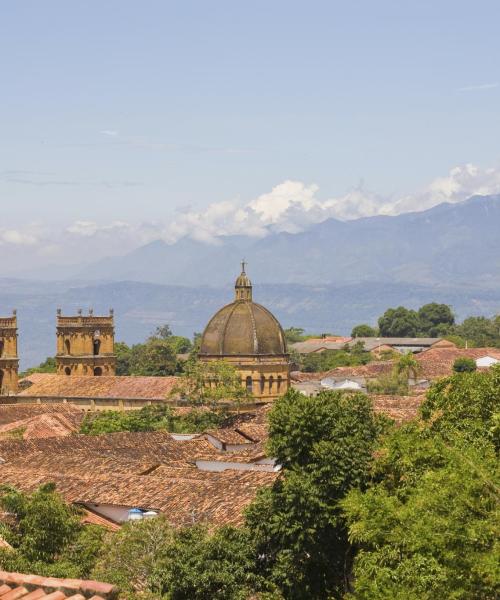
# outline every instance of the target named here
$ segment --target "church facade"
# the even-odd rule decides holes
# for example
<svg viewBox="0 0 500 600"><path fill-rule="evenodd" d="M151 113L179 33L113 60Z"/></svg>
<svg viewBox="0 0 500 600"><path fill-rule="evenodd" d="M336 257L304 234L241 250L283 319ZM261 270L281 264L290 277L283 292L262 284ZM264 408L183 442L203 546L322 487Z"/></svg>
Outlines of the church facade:
<svg viewBox="0 0 500 600"><path fill-rule="evenodd" d="M233 365L241 375L242 383L256 400L267 401L274 400L285 393L290 386L290 365L285 336L281 325L271 312L261 305L253 302L252 284L245 271L245 263L242 262L242 271L235 284L235 298L233 302L220 309L211 319L203 332L199 354L199 359L203 361L224 360Z"/></svg>

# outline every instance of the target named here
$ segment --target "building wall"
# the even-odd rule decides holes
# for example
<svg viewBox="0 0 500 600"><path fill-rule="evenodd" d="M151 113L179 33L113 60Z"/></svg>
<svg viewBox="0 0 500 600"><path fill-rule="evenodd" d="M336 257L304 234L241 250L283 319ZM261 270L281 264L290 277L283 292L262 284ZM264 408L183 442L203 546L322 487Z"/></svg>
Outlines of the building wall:
<svg viewBox="0 0 500 600"><path fill-rule="evenodd" d="M276 399L286 393L290 386L290 367L287 356L266 357L258 356L253 357L221 356L215 357L202 357L201 360L223 360L233 365L240 372L242 386L247 387L256 400L265 401L271 401Z"/></svg>
<svg viewBox="0 0 500 600"><path fill-rule="evenodd" d="M17 317L14 311L12 317L0 318L0 395L17 394L18 386L18 372L19 366L17 344L18 335L17 334Z"/></svg>
<svg viewBox="0 0 500 600"><path fill-rule="evenodd" d="M56 356L57 374L64 375L92 376L99 375L115 375L116 369L116 358L114 352L114 321L113 314L107 317L90 315L86 316L80 315L69 317L62 316L58 311L57 322L57 351Z"/></svg>

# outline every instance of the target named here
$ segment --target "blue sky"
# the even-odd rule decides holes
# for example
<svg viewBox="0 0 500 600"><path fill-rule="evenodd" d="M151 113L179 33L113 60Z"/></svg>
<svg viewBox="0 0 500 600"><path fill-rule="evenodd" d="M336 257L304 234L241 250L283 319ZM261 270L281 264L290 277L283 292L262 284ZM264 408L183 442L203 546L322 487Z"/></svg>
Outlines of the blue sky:
<svg viewBox="0 0 500 600"><path fill-rule="evenodd" d="M264 202L275 202L272 189L288 181L301 182L305 189L314 184L315 202L343 197L354 189L376 195L378 204L412 195L405 208L417 207L431 184L463 164L477 165L479 188L495 192L500 168L500 3L496 1L382 1L204 0L161 1L97 0L18 0L2 3L0 18L1 109L0 114L0 202L2 209L3 244L15 243L17 233L37 242L53 227L90 236L117 221L134 229L135 244L149 239L141 224L154 222L161 232L179 213L198 216L181 219L180 234L186 233L186 222L203 222L206 207L223 201L243 206L264 195ZM476 191L475 182L462 188L463 194ZM362 216L364 208L357 209L351 216Z"/></svg>

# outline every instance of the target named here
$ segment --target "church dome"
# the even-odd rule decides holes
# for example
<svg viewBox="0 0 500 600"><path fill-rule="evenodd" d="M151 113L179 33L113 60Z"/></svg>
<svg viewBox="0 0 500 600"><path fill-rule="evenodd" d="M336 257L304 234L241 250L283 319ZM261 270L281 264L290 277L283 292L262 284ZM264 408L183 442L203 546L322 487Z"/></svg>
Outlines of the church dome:
<svg viewBox="0 0 500 600"><path fill-rule="evenodd" d="M267 356L282 356L287 354L286 343L284 333L277 319L263 306L252 301L252 288L251 283L245 272L243 262L243 269L235 284L235 301L221 308L210 320L203 334L199 353L200 357L209 356L213 357L248 356L262 355Z"/></svg>

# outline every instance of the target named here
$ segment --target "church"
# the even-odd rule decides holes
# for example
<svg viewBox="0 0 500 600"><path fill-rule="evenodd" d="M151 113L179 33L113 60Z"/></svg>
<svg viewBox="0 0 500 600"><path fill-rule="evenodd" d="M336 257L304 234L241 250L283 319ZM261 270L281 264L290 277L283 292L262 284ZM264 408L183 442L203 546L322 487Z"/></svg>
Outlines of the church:
<svg viewBox="0 0 500 600"><path fill-rule="evenodd" d="M245 271L245 264L243 260L241 273L236 280L234 301L220 309L211 319L203 332L199 354L199 359L203 361L224 360L233 365L241 373L242 383L256 400L271 401L284 394L290 386L290 377L289 358L285 336L281 325L271 312L261 305L253 302L252 284Z"/></svg>

